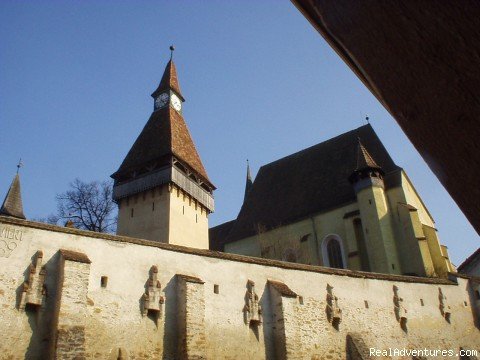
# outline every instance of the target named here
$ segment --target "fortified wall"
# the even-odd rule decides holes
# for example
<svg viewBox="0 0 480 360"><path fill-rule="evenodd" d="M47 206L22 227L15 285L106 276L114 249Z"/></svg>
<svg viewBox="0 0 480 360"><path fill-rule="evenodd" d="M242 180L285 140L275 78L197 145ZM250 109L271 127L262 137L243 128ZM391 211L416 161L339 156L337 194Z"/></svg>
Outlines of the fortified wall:
<svg viewBox="0 0 480 360"><path fill-rule="evenodd" d="M480 301L473 296L478 289L478 280L450 276L450 280L378 274L326 268L241 256L53 226L0 216L0 359L86 359L365 359L369 357L369 348L384 350L391 348L454 350L455 356L461 348L480 350L480 334L477 326Z"/></svg>

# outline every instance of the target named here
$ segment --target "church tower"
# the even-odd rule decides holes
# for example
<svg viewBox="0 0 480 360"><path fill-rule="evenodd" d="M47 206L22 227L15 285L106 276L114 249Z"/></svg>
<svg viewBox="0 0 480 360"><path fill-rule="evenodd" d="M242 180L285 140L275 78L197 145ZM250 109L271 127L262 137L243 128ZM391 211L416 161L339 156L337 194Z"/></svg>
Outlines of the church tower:
<svg viewBox="0 0 480 360"><path fill-rule="evenodd" d="M113 197L119 207L117 234L190 247L208 249L208 216L214 209L213 192L216 188L210 181L196 149L182 114L183 104L185 100L181 93L175 65L171 57L166 67L158 87L152 94L154 101L154 109L148 121L117 171L111 176L114 180Z"/></svg>
<svg viewBox="0 0 480 360"><path fill-rule="evenodd" d="M387 203L383 176L385 175L383 170L375 161L358 138L357 151L357 158L356 167L349 179L353 186L355 191L366 238L367 246L367 252L371 271L375 272L384 273L401 274L400 264L398 258L396 246L392 229L391 215Z"/></svg>

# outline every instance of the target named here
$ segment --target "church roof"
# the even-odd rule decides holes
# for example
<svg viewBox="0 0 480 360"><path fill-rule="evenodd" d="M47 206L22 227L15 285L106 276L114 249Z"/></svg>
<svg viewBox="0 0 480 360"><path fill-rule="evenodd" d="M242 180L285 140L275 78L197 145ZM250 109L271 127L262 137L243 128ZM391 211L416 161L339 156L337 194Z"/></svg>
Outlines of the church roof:
<svg viewBox="0 0 480 360"><path fill-rule="evenodd" d="M388 186L389 178L398 180L396 175L400 169L393 161L370 125L366 125L268 164L261 167L255 179L253 186L225 240L218 240L224 243L228 243L305 218L313 214L329 210L355 201L356 197L354 189L348 180L349 175L358 167L357 147L359 136L370 154L367 158L375 158L376 162L386 173L385 181Z"/></svg>
<svg viewBox="0 0 480 360"><path fill-rule="evenodd" d="M117 171L111 176L116 179L120 175L135 171L151 165L156 161L160 161L170 156L174 156L185 163L205 181L211 184L186 124L182 116L172 108L168 106L153 113Z"/></svg>
<svg viewBox="0 0 480 360"><path fill-rule="evenodd" d="M233 226L236 220L232 220L209 229L209 249L216 251L224 251L224 246L226 242L227 237Z"/></svg>
<svg viewBox="0 0 480 360"><path fill-rule="evenodd" d="M152 93L152 97L154 97L163 91L167 91L171 89L176 92L179 97L183 100L184 99L181 93L179 84L175 65L172 59L167 64L164 73L157 89Z"/></svg>
<svg viewBox="0 0 480 360"><path fill-rule="evenodd" d="M12 182L2 205L0 209L0 215L10 216L18 218L25 219L25 216L23 212L23 207L21 195L21 191L19 175L17 173Z"/></svg>

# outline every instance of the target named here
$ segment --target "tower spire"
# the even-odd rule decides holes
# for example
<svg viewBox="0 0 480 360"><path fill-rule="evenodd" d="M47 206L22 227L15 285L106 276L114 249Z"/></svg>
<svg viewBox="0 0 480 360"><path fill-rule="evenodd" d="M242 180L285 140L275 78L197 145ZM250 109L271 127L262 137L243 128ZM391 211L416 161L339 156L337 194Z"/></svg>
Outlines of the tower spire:
<svg viewBox="0 0 480 360"><path fill-rule="evenodd" d="M22 202L21 193L20 180L18 172L22 165L21 160L17 166L17 172L12 182L0 209L0 215L14 217L22 219L26 219L26 218L23 212L23 206Z"/></svg>
<svg viewBox="0 0 480 360"><path fill-rule="evenodd" d="M244 203L246 199L253 186L253 183L250 168L249 164L249 160L247 158L247 170L246 181L244 199Z"/></svg>
<svg viewBox="0 0 480 360"><path fill-rule="evenodd" d="M170 59L165 69L162 77L158 87L151 95L154 99L163 92L168 92L172 91L183 101L185 101L184 97L182 96L178 80L177 73L175 65L173 61L173 55L174 47L173 44L170 48Z"/></svg>
<svg viewBox="0 0 480 360"><path fill-rule="evenodd" d="M362 178L370 177L372 174L380 177L384 175L382 168L378 165L362 143L359 136L357 139L357 153L356 166L352 174L350 175L349 179L352 183Z"/></svg>

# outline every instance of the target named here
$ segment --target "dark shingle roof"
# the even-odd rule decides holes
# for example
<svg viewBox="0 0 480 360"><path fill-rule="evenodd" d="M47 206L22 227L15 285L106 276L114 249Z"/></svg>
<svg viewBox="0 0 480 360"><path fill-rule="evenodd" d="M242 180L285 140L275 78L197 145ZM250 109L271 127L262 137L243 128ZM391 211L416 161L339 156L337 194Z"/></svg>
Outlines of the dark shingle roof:
<svg viewBox="0 0 480 360"><path fill-rule="evenodd" d="M355 201L356 197L352 186L347 179L358 166L357 161L358 137L362 138L362 142L373 162L382 168L385 173L386 183L392 183L389 178L397 182L399 177L390 175L400 169L393 161L370 125L366 125L261 167L255 180L252 188L242 207L240 212L226 239L218 240L224 244L238 240L253 235L259 231L267 230L296 221L305 217Z"/></svg>
<svg viewBox="0 0 480 360"><path fill-rule="evenodd" d="M220 225L213 227L209 229L209 249L216 251L224 251L224 245L228 235L236 220L231 220Z"/></svg>
<svg viewBox="0 0 480 360"><path fill-rule="evenodd" d="M17 173L12 182L2 205L0 209L0 215L10 216L18 218L25 219L25 216L23 212L23 205L21 195L21 191L19 175Z"/></svg>
<svg viewBox="0 0 480 360"><path fill-rule="evenodd" d="M457 271L457 272L461 273L465 271L469 266L471 264L480 259L480 248L479 248L466 259L464 261L461 265L458 266Z"/></svg>
<svg viewBox="0 0 480 360"><path fill-rule="evenodd" d="M118 170L112 177L116 178L123 174L138 170L154 162L170 156L175 156L182 160L204 180L210 183L208 176L200 158L183 117L176 111L172 107L167 107L153 112L150 118L125 158Z"/></svg>

